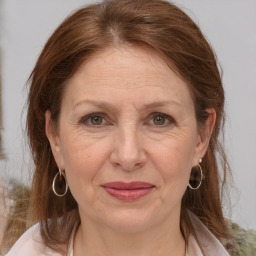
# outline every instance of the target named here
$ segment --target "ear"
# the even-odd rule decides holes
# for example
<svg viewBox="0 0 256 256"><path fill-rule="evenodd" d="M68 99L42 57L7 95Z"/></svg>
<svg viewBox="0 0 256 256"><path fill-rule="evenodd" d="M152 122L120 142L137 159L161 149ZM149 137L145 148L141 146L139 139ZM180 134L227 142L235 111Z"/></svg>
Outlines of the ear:
<svg viewBox="0 0 256 256"><path fill-rule="evenodd" d="M196 150L193 161L193 166L197 166L198 164L199 159L202 159L206 152L208 147L212 132L214 128L216 120L216 111L212 108L210 108L205 111L207 111L209 115L204 125L199 131L198 141L196 146Z"/></svg>
<svg viewBox="0 0 256 256"><path fill-rule="evenodd" d="M46 122L45 123L45 127L46 135L49 141L54 158L59 169L64 170L64 163L62 154L61 149L60 140L58 134L57 128L55 127L54 126L51 119L51 113L48 109L45 113L45 118Z"/></svg>

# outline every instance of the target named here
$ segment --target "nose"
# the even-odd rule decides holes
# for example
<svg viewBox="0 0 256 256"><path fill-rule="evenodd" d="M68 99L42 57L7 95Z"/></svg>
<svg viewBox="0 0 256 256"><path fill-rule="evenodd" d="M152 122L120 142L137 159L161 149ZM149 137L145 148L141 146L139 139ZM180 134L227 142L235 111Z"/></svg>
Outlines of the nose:
<svg viewBox="0 0 256 256"><path fill-rule="evenodd" d="M113 149L111 153L110 159L113 165L125 171L133 171L138 169L142 167L146 163L147 157L146 152L144 149L143 144L142 137L136 127L130 127L126 126L126 127L121 128L116 131L115 137L113 145Z"/></svg>

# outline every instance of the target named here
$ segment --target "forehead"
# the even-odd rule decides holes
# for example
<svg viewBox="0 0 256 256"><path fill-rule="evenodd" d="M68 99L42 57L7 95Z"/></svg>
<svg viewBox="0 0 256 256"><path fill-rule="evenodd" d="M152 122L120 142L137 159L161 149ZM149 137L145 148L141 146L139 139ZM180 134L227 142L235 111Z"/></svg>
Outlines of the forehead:
<svg viewBox="0 0 256 256"><path fill-rule="evenodd" d="M134 104L146 103L150 104L153 101L166 101L171 99L183 105L193 105L192 99L190 95L188 87L184 81L173 72L163 59L159 57L156 53L148 49L133 47L124 46L118 47L108 48L94 55L82 64L72 78L68 81L64 95L63 101L68 100L73 104L85 99L94 100L105 100L121 104L125 102L134 101Z"/></svg>

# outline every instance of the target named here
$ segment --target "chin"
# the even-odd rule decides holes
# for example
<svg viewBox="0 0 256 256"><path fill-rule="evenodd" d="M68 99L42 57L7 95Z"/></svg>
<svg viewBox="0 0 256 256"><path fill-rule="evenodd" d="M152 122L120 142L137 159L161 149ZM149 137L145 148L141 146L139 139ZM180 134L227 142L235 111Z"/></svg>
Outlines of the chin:
<svg viewBox="0 0 256 256"><path fill-rule="evenodd" d="M153 212L147 209L141 210L143 209L129 209L125 208L127 209L112 210L109 212L105 211L105 217L101 216L100 221L102 225L104 225L114 231L119 233L123 233L130 234L142 232L147 230L154 226L159 224L164 217L159 216L159 211L153 211Z"/></svg>

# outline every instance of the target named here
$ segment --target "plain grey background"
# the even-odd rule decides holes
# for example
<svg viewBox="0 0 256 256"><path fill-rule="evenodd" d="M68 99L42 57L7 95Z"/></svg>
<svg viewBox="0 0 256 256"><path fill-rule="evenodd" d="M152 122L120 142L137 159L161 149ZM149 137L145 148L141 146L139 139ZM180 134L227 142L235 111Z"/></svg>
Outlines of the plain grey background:
<svg viewBox="0 0 256 256"><path fill-rule="evenodd" d="M232 219L244 227L256 229L256 105L256 0L177 0L173 1L182 7L199 25L215 50L224 72L223 81L226 94L226 102L227 120L225 128L226 136L226 148L234 176L235 189L231 189ZM0 43L2 50L2 136L2 142L6 159L1 161L0 169L5 178L15 178L26 182L29 172L32 168L30 158L24 137L24 120L25 114L22 113L26 98L25 83L46 40L61 21L76 8L93 1L71 0L1 0L1 11Z"/></svg>

